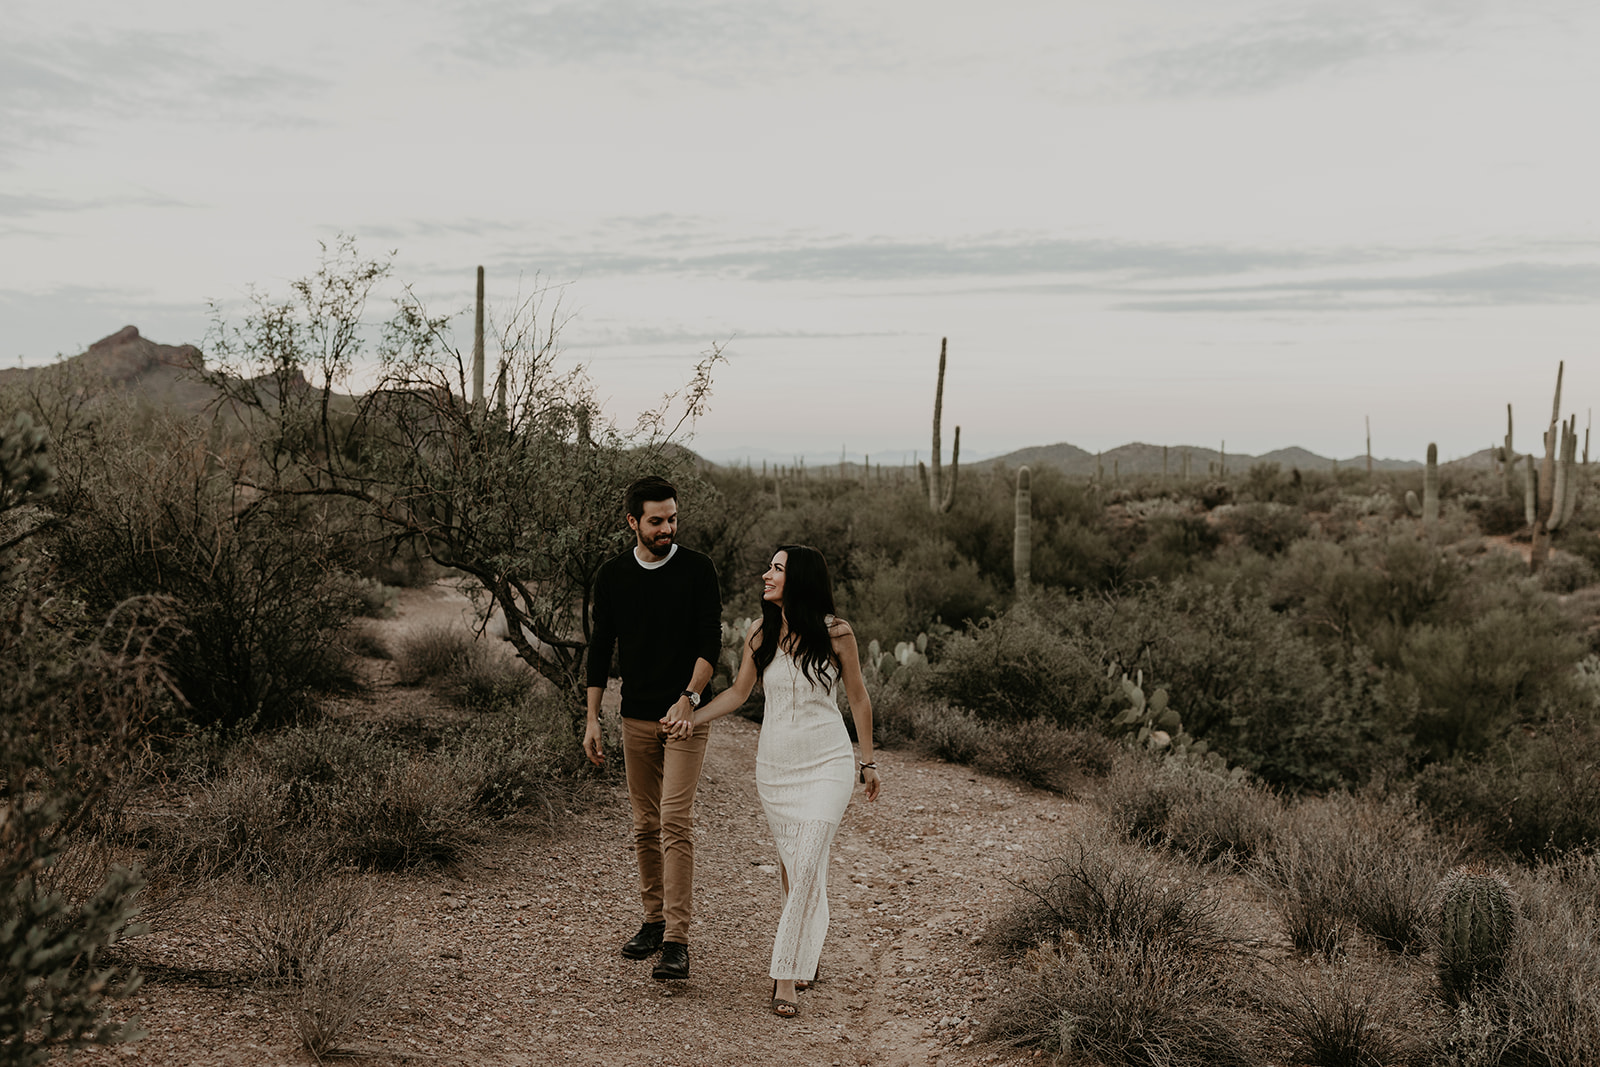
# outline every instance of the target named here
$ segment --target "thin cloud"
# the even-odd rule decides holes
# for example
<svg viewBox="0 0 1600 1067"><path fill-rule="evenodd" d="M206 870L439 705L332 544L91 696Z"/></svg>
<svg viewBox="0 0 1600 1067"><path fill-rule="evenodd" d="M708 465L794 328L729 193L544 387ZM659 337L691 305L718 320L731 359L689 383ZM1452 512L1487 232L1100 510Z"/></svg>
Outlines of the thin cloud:
<svg viewBox="0 0 1600 1067"><path fill-rule="evenodd" d="M326 84L322 79L267 63L252 63L218 55L212 42L197 34L126 32L109 35L84 30L47 38L0 40L0 163L33 145L77 138L90 122L108 118L143 119L156 115L217 118L260 125L309 125L310 120L288 114L281 104L308 95ZM259 106L265 100L281 106L265 112Z"/></svg>
<svg viewBox="0 0 1600 1067"><path fill-rule="evenodd" d="M1553 305L1600 302L1600 264L1516 262L1401 277L1348 277L1264 283L1186 292L1118 303L1122 310L1165 312L1360 311L1449 306Z"/></svg>
<svg viewBox="0 0 1600 1067"><path fill-rule="evenodd" d="M1448 35L1440 26L1451 21L1445 11L1433 12L1425 22L1371 9L1355 10L1345 5L1310 9L1294 17L1276 17L1231 27L1225 32L1205 40L1154 49L1134 55L1121 64L1122 73L1153 95L1174 97L1243 95L1270 91L1400 55L1440 46Z"/></svg>
<svg viewBox="0 0 1600 1067"><path fill-rule="evenodd" d="M553 63L589 66L621 63L670 70L690 80L715 80L737 72L766 75L783 70L842 69L841 46L856 39L855 32L822 22L814 12L792 2L749 3L720 0L703 3L650 0L582 0L532 6L522 0L473 0L461 6L463 32L453 49L465 58L538 59Z"/></svg>

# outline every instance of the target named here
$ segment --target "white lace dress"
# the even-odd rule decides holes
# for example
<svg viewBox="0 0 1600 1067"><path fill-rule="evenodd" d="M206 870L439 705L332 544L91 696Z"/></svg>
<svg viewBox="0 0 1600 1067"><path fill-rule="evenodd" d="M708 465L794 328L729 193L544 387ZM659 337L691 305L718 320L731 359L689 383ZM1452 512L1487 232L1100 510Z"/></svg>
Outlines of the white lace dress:
<svg viewBox="0 0 1600 1067"><path fill-rule="evenodd" d="M827 879L831 844L852 794L855 762L851 743L838 706L833 684L823 686L808 680L788 653L779 651L763 675L765 703L756 761L757 791L790 883L775 939L770 972L772 979L810 979L814 976L828 925Z"/></svg>

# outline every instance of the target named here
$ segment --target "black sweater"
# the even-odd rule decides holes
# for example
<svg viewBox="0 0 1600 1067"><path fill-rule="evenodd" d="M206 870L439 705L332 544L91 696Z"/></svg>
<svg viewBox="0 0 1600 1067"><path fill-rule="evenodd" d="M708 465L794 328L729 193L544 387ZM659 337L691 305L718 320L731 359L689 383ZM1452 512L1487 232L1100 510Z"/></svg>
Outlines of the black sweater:
<svg viewBox="0 0 1600 1067"><path fill-rule="evenodd" d="M637 719L659 719L689 685L697 658L716 665L721 649L721 612L720 591L714 566L707 556L679 545L667 563L657 569L645 569L635 557L633 547L602 564L595 581L592 601L592 630L587 662L587 686L605 687L614 646L618 649L622 679L622 716Z"/></svg>

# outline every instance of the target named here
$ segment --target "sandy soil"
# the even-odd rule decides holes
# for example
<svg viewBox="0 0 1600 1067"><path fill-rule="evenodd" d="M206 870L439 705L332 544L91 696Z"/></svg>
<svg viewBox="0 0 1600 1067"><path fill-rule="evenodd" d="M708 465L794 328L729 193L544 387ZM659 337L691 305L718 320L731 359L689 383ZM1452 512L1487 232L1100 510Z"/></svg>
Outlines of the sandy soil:
<svg viewBox="0 0 1600 1067"><path fill-rule="evenodd" d="M698 871L689 981L652 982L649 962L626 961L616 951L641 921L624 791L618 782L556 837L510 836L491 845L471 871L378 876L380 906L411 966L403 992L385 1013L365 1023L343 1043L351 1054L372 1063L642 1065L906 1065L1034 1062L1034 1055L975 1044L970 1035L1005 978L975 948L986 919L1011 898L1010 879L1027 875L1063 835L1088 817L1079 804L963 768L887 750L880 757L884 795L870 806L858 789L835 844L829 888L832 917L821 982L801 997L801 1017L787 1021L768 1013L770 938L781 906L775 855L753 786L757 725L732 717L714 726L697 803ZM203 915L131 942L128 954L150 977L132 1004L149 1036L136 1044L82 1053L77 1063L309 1064L285 1015L232 969L238 949L217 915ZM398 619L379 624L385 638L421 625L468 624L471 606L453 589L407 592ZM426 712L429 696L393 685L392 666L374 663L375 688L343 713L365 716Z"/></svg>

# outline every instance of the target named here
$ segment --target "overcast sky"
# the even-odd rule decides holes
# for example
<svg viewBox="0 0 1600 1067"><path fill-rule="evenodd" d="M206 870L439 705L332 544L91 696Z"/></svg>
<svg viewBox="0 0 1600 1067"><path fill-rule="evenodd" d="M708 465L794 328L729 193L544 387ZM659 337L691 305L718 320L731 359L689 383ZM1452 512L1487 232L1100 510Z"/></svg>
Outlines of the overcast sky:
<svg viewBox="0 0 1600 1067"><path fill-rule="evenodd" d="M698 353L725 342L729 357L694 445L715 456L746 446L784 455L927 453L940 336L949 336L945 442L958 422L969 457L1064 440L1095 450L1135 440L1257 453L1292 444L1346 457L1361 451L1367 414L1378 454L1418 459L1431 439L1446 457L1474 452L1504 434L1504 404L1517 405L1520 448L1536 447L1559 359L1569 361L1565 408L1581 415L1600 398L1600 5L1580 0L1379 3L1144 0L957 3L854 0L448 0L80 3L8 4L0 47L0 361L42 363L132 323L163 343L203 340L209 299L235 309L250 284L275 293L316 266L319 242L349 232L440 312L468 308L476 263L487 266L491 304L540 279L561 284L566 356L585 365L620 422L684 382Z"/></svg>

